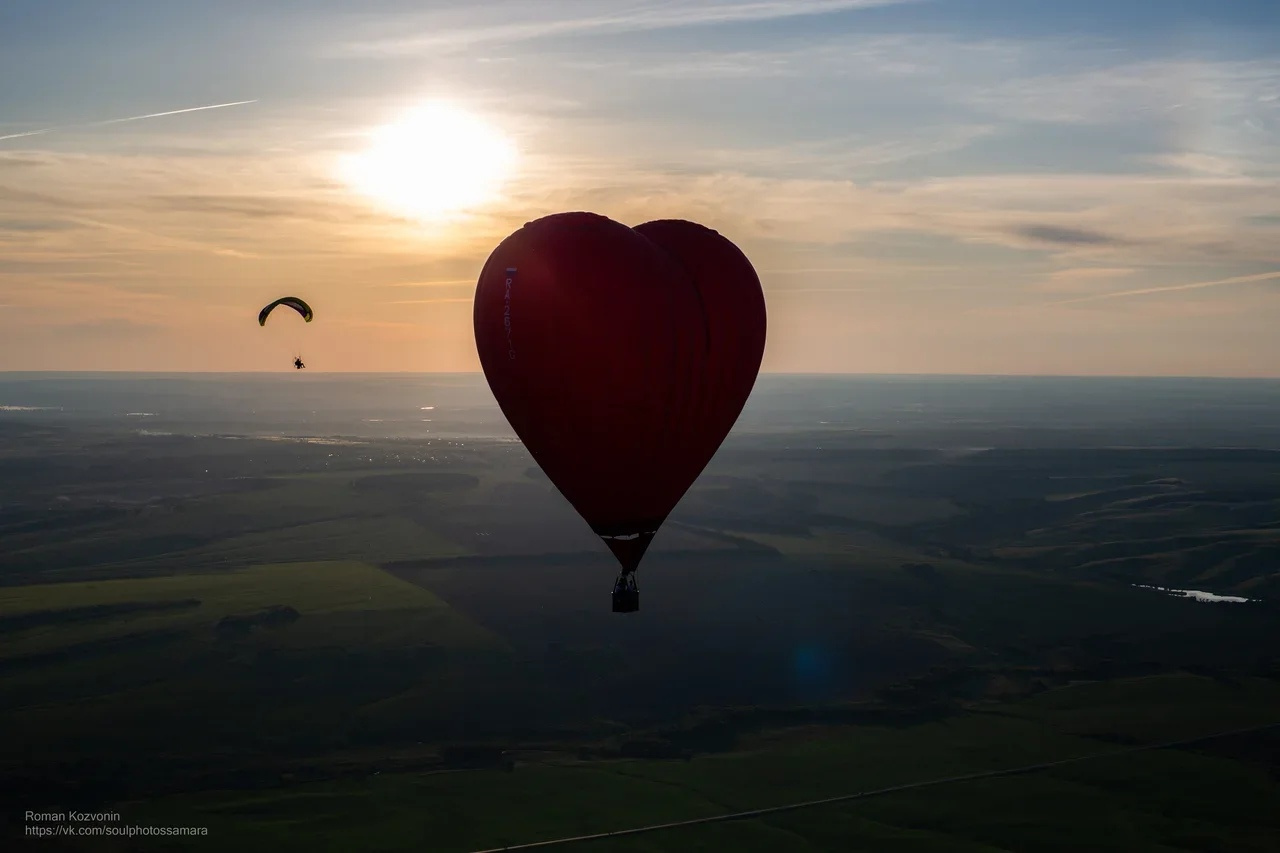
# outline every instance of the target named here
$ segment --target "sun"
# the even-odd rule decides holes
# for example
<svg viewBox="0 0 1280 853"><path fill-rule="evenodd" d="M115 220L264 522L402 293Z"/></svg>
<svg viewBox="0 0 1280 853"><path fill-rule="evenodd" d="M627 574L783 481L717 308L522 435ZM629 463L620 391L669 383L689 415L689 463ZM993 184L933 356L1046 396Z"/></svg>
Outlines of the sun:
<svg viewBox="0 0 1280 853"><path fill-rule="evenodd" d="M349 186L395 212L418 220L443 220L494 201L513 172L518 149L506 135L476 115L451 103L438 101L423 104L388 125L374 129L368 148L343 160L340 165L341 176Z"/></svg>

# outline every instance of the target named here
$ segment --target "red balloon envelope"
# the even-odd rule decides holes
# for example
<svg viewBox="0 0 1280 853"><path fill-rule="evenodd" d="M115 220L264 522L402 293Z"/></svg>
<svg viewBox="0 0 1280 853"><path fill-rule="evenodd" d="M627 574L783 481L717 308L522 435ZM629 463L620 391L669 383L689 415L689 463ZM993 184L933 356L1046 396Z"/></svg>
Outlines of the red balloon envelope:
<svg viewBox="0 0 1280 853"><path fill-rule="evenodd" d="M708 342L701 380L699 426L690 434L690 441L698 441L703 458L694 477L707 465L733 426L753 389L762 359L766 337L766 309L760 281L746 256L730 241L709 228L682 220L659 220L636 226L636 231L666 249L691 275L703 310Z"/></svg>
<svg viewBox="0 0 1280 853"><path fill-rule="evenodd" d="M747 258L729 241L704 226L677 220L651 222L633 229L591 213L562 213L532 221L503 241L491 254L479 278L474 305L474 334L484 374L504 415L540 467L596 533L604 539L626 571L634 571L659 527L707 464L735 422L752 389L763 354L766 325L765 307L759 281Z"/></svg>

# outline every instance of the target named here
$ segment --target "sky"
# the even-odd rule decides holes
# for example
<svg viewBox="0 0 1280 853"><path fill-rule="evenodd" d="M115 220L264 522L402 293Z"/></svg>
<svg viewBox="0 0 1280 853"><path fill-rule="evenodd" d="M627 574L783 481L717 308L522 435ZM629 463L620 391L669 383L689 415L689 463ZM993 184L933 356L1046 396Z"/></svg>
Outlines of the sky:
<svg viewBox="0 0 1280 853"><path fill-rule="evenodd" d="M591 210L630 225L656 218L692 218L736 241L759 271L770 315L765 372L1280 376L1280 4L1270 0L1036 0L487 0L218 0L3 0L0 20L0 370L282 370L297 349L315 371L478 371L470 318L475 280L490 250L529 219L565 210ZM376 149L379 129L430 103L448 103L498 132L510 160L505 176L489 167L498 149L449 132L402 138L377 195L351 180L350 163ZM487 196L431 218L387 197L431 195L434 181L457 181ZM315 323L256 325L258 307L292 293L315 306Z"/></svg>

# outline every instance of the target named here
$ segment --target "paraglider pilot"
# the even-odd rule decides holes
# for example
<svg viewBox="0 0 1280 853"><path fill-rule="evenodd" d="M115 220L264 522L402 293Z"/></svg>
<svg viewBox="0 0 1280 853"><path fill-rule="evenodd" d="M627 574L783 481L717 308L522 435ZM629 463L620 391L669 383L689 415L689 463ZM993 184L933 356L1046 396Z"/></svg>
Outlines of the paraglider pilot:
<svg viewBox="0 0 1280 853"><path fill-rule="evenodd" d="M296 369L304 369L305 365L302 361L300 357L295 357L294 361L294 365Z"/></svg>

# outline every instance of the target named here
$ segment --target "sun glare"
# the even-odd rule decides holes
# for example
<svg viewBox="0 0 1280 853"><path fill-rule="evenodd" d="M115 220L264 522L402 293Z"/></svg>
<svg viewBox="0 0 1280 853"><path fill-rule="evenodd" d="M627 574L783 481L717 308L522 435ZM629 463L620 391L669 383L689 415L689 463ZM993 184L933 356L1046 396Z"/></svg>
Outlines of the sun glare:
<svg viewBox="0 0 1280 853"><path fill-rule="evenodd" d="M374 130L369 148L344 160L341 166L342 176L351 187L397 213L421 220L442 220L493 201L515 168L516 147L505 135L480 118L450 103L433 102L422 105L390 124Z"/></svg>

